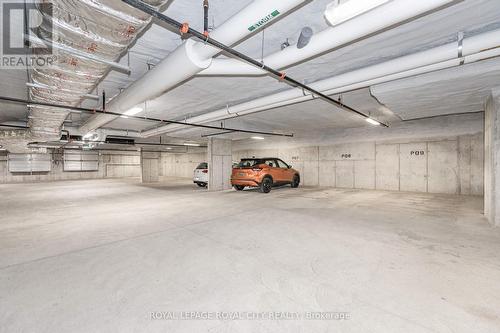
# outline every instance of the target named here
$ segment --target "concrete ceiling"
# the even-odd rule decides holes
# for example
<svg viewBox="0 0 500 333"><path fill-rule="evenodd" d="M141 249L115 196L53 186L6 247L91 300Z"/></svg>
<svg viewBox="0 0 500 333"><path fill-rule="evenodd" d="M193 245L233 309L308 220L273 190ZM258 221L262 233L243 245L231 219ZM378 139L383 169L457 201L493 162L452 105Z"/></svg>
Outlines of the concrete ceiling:
<svg viewBox="0 0 500 333"><path fill-rule="evenodd" d="M223 122L226 127L236 128L240 128L290 134L303 134L318 131L327 131L333 129L358 127L364 124L359 117L350 113L344 111L321 100L316 100L310 102L297 104L278 108L227 120ZM382 105L374 98L370 94L369 89L361 89L342 96L342 101L351 106L382 121L390 123L401 121L389 109ZM216 133L220 133L220 130L213 130L190 128L188 127L184 130L175 132L176 137L190 137ZM238 139L251 136L251 134L239 133L230 133L232 134L216 136L222 138L227 138ZM220 126L220 122L214 122L209 125L216 126ZM341 98L337 94L336 99Z"/></svg>
<svg viewBox="0 0 500 333"><path fill-rule="evenodd" d="M459 113L483 111L485 102L493 87L499 86L500 78L500 59L496 58L464 66L418 76L411 78L374 86L371 91L375 96L380 96L386 106L403 119L412 119L442 115Z"/></svg>
<svg viewBox="0 0 500 333"><path fill-rule="evenodd" d="M496 0L465 0L451 7L424 17L389 31L343 48L287 70L288 75L306 82L314 81L423 50L456 40L459 30L471 35L500 27L500 2ZM500 77L500 60L494 59L486 62L420 76L373 87L371 91L376 98L371 97L369 88L342 95L345 103L387 120L394 121L444 114L477 111L485 91L495 85ZM195 78L146 105L146 115L159 118L179 120L282 90L290 87L264 76L263 78ZM226 124L264 130L303 131L364 126L365 122L355 119L348 114L340 112L330 105L320 101L312 101L231 120ZM113 70L98 87L100 91L105 89L109 97L116 94L146 72L149 64L156 64L181 43L180 37L157 25L153 25L138 41L128 54L122 58L121 63L130 64L132 71L130 76ZM327 27L322 16L325 6L332 0L315 0L303 8L239 45L237 49L256 58L278 51L282 42L288 38L291 44L295 42L302 27L311 26L316 33ZM202 8L198 0L176 0L165 13L180 21L188 21L195 28L201 28ZM26 71L9 72L0 71L1 76L9 79L0 81L1 94L25 98ZM211 21L216 27L251 1L211 0ZM140 130L152 127L150 122L122 119L117 119L105 127ZM24 119L27 111L22 107L14 110L12 105L0 104L0 121ZM190 130L176 133L182 136L200 136L204 131ZM73 123L77 125L85 120L85 116L73 115ZM86 101L83 106L95 107L96 101Z"/></svg>

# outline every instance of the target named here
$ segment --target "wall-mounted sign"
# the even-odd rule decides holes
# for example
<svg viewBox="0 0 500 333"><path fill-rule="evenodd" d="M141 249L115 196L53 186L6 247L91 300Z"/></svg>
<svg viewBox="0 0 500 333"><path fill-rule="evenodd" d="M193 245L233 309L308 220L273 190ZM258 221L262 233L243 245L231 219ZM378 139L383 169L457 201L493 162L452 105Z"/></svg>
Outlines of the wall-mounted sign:
<svg viewBox="0 0 500 333"><path fill-rule="evenodd" d="M421 156L425 155L425 151L411 151L410 154L412 156Z"/></svg>
<svg viewBox="0 0 500 333"><path fill-rule="evenodd" d="M253 31L259 28L273 20L278 16L280 15L280 12L277 10L274 11L260 20L248 28L248 30L252 32Z"/></svg>
<svg viewBox="0 0 500 333"><path fill-rule="evenodd" d="M353 156L352 155L351 153L345 153L340 156L344 159L349 159Z"/></svg>

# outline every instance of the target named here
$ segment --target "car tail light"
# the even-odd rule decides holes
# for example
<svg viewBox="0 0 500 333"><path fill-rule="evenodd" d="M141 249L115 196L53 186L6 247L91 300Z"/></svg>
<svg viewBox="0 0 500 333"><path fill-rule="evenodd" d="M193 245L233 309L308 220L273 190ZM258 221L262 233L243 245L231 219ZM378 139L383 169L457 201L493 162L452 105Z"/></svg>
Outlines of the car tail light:
<svg viewBox="0 0 500 333"><path fill-rule="evenodd" d="M209 170L206 169L202 170L202 173L208 173L208 171Z"/></svg>

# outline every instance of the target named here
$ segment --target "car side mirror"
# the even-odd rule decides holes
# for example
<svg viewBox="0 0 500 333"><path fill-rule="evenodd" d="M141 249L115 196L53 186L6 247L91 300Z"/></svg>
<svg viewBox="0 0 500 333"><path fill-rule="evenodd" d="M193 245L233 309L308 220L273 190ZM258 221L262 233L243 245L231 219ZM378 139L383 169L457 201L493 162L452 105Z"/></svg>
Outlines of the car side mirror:
<svg viewBox="0 0 500 333"><path fill-rule="evenodd" d="M288 165L288 169L291 169L293 167L290 165Z"/></svg>

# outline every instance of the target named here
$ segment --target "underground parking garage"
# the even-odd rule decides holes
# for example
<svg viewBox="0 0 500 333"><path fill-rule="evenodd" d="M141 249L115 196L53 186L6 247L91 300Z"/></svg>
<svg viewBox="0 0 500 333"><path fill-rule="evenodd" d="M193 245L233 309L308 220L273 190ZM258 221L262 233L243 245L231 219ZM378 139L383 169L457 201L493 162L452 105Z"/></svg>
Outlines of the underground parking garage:
<svg viewBox="0 0 500 333"><path fill-rule="evenodd" d="M287 0L283 1L161 0L8 1L1 2L0 136L0 329L6 332L500 332L500 116L500 3L495 0Z"/></svg>

